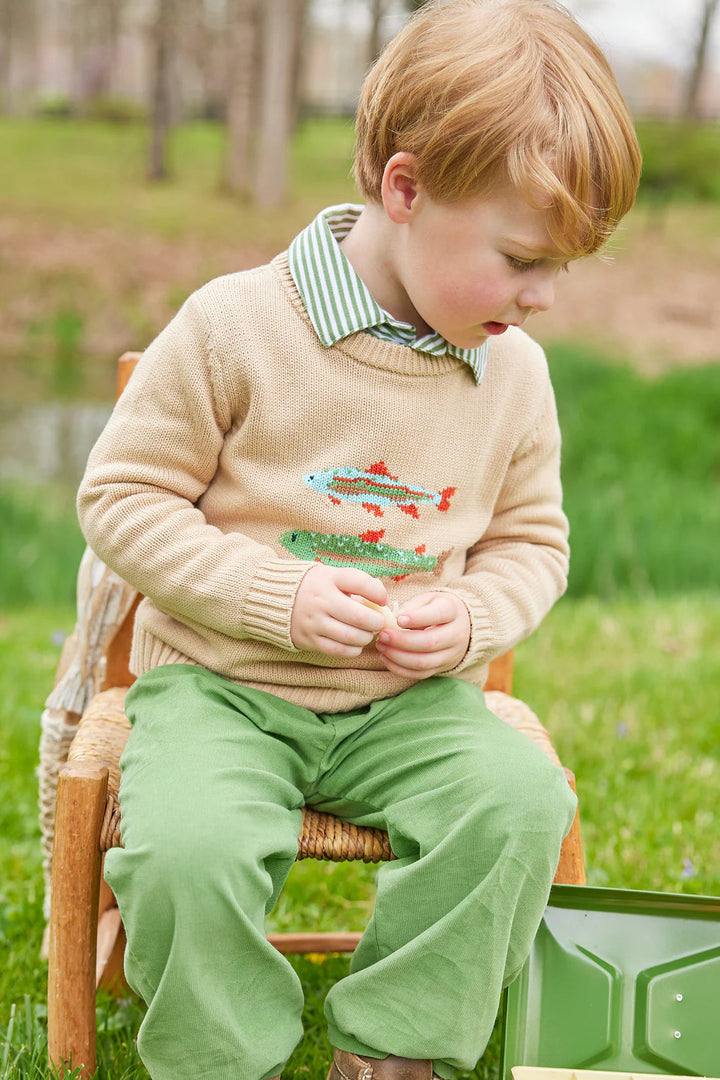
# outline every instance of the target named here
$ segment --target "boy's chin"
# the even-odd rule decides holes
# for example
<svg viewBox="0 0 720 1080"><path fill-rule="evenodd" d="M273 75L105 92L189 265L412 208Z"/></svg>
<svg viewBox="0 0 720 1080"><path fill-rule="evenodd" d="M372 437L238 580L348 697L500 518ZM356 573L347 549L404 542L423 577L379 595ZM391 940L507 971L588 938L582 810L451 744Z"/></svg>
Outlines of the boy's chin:
<svg viewBox="0 0 720 1080"><path fill-rule="evenodd" d="M507 324L502 324L490 323L477 328L464 334L445 338L451 345L459 349L470 350L479 348L487 342L488 338L495 335L503 332L507 328ZM489 330L487 326L498 327L498 329L493 331Z"/></svg>

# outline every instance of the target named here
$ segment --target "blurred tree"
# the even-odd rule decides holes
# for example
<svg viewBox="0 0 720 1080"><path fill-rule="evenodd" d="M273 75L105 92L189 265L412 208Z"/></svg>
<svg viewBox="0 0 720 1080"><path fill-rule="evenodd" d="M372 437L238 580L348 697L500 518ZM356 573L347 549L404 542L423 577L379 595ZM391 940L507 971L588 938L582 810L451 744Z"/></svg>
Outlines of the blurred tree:
<svg viewBox="0 0 720 1080"><path fill-rule="evenodd" d="M369 59L370 64L374 63L382 50L381 23L385 7L385 0L370 0L370 5L371 23L368 47Z"/></svg>
<svg viewBox="0 0 720 1080"><path fill-rule="evenodd" d="M64 15L70 40L74 80L73 109L81 114L86 113L93 100L110 94L125 0L103 0L102 4L94 0L66 0Z"/></svg>
<svg viewBox="0 0 720 1080"><path fill-rule="evenodd" d="M39 13L37 0L0 0L0 112L12 112L25 111L31 107L32 92L37 84L37 65Z"/></svg>
<svg viewBox="0 0 720 1080"><path fill-rule="evenodd" d="M256 125L259 34L259 0L230 0L228 7L228 24L229 58L226 114L227 122L227 146L224 170L224 183L230 190L248 195L251 184L251 143Z"/></svg>
<svg viewBox="0 0 720 1080"><path fill-rule="evenodd" d="M151 31L151 100L150 133L147 166L147 177L152 180L162 180L168 176L167 146L172 117L171 113L173 56L175 48L175 34L177 11L177 0L157 0L154 21Z"/></svg>
<svg viewBox="0 0 720 1080"><path fill-rule="evenodd" d="M368 50L370 65L377 59L385 44L382 33L382 21L392 5L386 0L369 0L371 21ZM404 0L404 6L408 13L412 14L424 5L428 0Z"/></svg>
<svg viewBox="0 0 720 1080"><path fill-rule="evenodd" d="M11 102L12 96L11 85L12 55L15 42L15 23L17 0L0 0L0 112L5 113L11 111Z"/></svg>
<svg viewBox="0 0 720 1080"><path fill-rule="evenodd" d="M287 154L289 138L295 113L293 98L296 52L299 48L302 22L299 16L306 6L304 0L263 0L261 11L261 48L262 64L260 78L259 124L258 154L254 173L253 198L258 205L275 206L282 202L286 194L288 165Z"/></svg>
<svg viewBox="0 0 720 1080"><path fill-rule="evenodd" d="M706 66L712 26L718 10L718 0L702 0L697 35L692 64L687 83L683 108L683 114L685 118L690 120L699 118L701 110L700 105L700 94Z"/></svg>
<svg viewBox="0 0 720 1080"><path fill-rule="evenodd" d="M183 115L187 115L188 97L191 101L192 111L207 119L223 119L226 111L226 86L229 80L228 72L231 68L231 51L229 39L231 27L230 10L235 0L183 0L182 23L182 39L176 47L182 58L181 100L185 107Z"/></svg>
<svg viewBox="0 0 720 1080"><path fill-rule="evenodd" d="M230 0L228 7L228 36L230 51L226 102L228 135L223 178L224 184L232 190L250 197L259 205L274 206L282 202L287 191L288 142L297 121L301 46L309 0Z"/></svg>
<svg viewBox="0 0 720 1080"><path fill-rule="evenodd" d="M290 93L291 91L290 133L296 129L301 113L301 96L302 64L310 5L310 0L296 0L293 9L293 22L292 33L294 38Z"/></svg>

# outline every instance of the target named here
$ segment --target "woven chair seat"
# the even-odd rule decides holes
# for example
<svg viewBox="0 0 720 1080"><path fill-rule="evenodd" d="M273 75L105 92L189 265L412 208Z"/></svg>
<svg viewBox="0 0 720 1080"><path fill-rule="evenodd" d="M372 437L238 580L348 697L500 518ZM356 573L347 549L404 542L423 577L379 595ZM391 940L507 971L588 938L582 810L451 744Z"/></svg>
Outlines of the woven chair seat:
<svg viewBox="0 0 720 1080"><path fill-rule="evenodd" d="M124 711L125 688L114 688L95 695L84 713L68 755L68 762L85 762L108 768L108 789L106 809L100 839L100 848L103 852L112 847L122 846L120 809L118 799L120 776L119 760L130 732L130 725ZM369 864L394 859L387 834L382 830L352 825L332 815L304 807L302 827L298 843L298 859L312 858L335 862L361 860ZM561 765L547 732L534 712L522 701L500 691L487 691L485 696L488 707L503 720L535 742L557 766Z"/></svg>

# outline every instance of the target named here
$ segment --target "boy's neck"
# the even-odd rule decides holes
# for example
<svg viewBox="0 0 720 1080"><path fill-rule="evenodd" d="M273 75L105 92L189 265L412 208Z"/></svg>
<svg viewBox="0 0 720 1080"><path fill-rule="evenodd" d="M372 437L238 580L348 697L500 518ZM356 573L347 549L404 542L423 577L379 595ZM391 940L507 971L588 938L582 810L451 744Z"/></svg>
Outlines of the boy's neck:
<svg viewBox="0 0 720 1080"><path fill-rule="evenodd" d="M363 208L358 219L351 230L339 244L342 251L377 303L396 319L414 326L418 339L433 332L416 311L406 293L398 276L392 255L400 238L395 234L399 227L389 220L382 205L367 203Z"/></svg>

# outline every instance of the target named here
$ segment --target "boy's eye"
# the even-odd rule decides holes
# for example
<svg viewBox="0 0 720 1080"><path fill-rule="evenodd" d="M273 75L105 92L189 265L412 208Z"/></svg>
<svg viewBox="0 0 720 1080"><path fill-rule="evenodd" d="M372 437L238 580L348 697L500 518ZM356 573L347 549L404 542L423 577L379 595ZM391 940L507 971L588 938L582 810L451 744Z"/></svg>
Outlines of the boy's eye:
<svg viewBox="0 0 720 1080"><path fill-rule="evenodd" d="M538 266L542 260L537 259L525 261L521 260L506 254L505 257L510 266L514 269L520 272L528 271ZM560 265L559 269L563 272L569 272L570 267L568 262Z"/></svg>
<svg viewBox="0 0 720 1080"><path fill-rule="evenodd" d="M521 272L530 270L537 265L538 260L534 260L524 261L516 258L510 255L506 255L505 257L512 268Z"/></svg>

